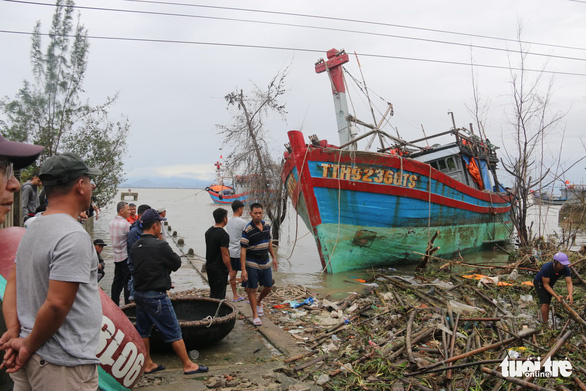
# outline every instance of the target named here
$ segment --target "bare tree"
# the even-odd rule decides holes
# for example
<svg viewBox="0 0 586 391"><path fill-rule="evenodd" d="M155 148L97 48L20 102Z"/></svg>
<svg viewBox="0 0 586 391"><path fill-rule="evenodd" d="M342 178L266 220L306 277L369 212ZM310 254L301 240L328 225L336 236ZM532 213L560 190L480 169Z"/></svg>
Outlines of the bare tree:
<svg viewBox="0 0 586 391"><path fill-rule="evenodd" d="M513 177L513 186L511 190L512 202L511 217L518 234L521 246L529 246L531 238L530 233L531 229L527 227L527 214L530 203L530 190L541 183L550 173L550 169L555 163L548 167L543 166L543 153L541 149L547 136L556 130L566 113L552 109L552 95L553 81L549 81L544 89L542 81L543 72L538 73L535 77L531 77L525 66L527 53L521 43L521 28L518 32L518 39L520 47L519 64L515 71L511 65L512 112L508 113L514 144L513 148L504 143L505 156L502 160L503 168ZM536 168L536 159L540 159L540 166Z"/></svg>
<svg viewBox="0 0 586 391"><path fill-rule="evenodd" d="M224 143L231 148L227 161L229 171L239 174L244 185L249 192L249 200L259 202L263 205L265 213L272 224L272 236L274 241L278 243L280 227L285 217L287 203L285 187L281 182L280 175L283 162L275 159L271 154L271 149L267 140L267 130L265 126L265 120L272 113L277 114L284 120L286 115L285 106L279 102L279 98L285 93L285 79L287 75L287 68L277 74L270 82L264 91L255 84L251 93L245 94L243 90L235 90L225 96L228 108L232 110L232 123L228 125L217 125L219 132L224 138Z"/></svg>

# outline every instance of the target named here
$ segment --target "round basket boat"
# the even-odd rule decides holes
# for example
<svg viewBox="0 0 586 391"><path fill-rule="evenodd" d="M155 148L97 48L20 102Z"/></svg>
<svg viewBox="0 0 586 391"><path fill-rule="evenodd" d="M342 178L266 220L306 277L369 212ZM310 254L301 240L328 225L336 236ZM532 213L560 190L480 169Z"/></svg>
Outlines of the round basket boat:
<svg viewBox="0 0 586 391"><path fill-rule="evenodd" d="M201 297L182 297L171 299L176 314L179 322L186 347L188 351L193 349L209 347L217 343L231 332L236 322L237 311L230 303L216 299ZM150 340L150 347L152 351L167 351L172 349L170 343L164 343L158 330L153 327ZM130 304L121 308L134 324L136 319L136 304Z"/></svg>

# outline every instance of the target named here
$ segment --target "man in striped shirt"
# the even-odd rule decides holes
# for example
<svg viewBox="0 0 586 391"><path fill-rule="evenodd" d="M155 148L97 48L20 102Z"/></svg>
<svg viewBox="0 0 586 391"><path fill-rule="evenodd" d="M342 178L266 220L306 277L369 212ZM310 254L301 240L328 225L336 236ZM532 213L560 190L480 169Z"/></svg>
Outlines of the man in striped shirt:
<svg viewBox="0 0 586 391"><path fill-rule="evenodd" d="M241 267L242 271L241 276L245 285L253 315L253 324L257 326L263 325L260 318L263 314L262 300L270 293L273 283L270 255L276 272L278 268L277 260L272 246L270 232L270 225L263 221L263 208L261 204L257 203L252 203L250 207L251 222L247 224L242 233L241 242ZM263 287L259 296L256 295L259 282Z"/></svg>

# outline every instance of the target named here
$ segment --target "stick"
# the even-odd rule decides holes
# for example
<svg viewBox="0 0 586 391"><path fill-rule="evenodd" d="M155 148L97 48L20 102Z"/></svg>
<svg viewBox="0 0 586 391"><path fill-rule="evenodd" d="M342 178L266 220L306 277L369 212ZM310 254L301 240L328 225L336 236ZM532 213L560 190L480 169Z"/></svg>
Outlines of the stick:
<svg viewBox="0 0 586 391"><path fill-rule="evenodd" d="M461 314L457 314L456 320L454 324L453 332L450 347L450 352L449 354L451 358L454 354L455 341L456 339L458 326L460 315ZM447 379L451 379L452 377L452 370L448 370L446 377ZM452 362L451 364L450 362L448 366L452 366Z"/></svg>
<svg viewBox="0 0 586 391"><path fill-rule="evenodd" d="M294 368L295 371L299 371L304 369L319 362L323 361L326 357L325 355L322 355L311 360Z"/></svg>
<svg viewBox="0 0 586 391"><path fill-rule="evenodd" d="M586 285L586 282L582 277L577 271L573 265L569 267L575 277L579 280L582 285Z"/></svg>
<svg viewBox="0 0 586 391"><path fill-rule="evenodd" d="M446 359L442 361L423 368L423 370L429 370L445 364L459 360L463 358L475 355L483 352L489 350L503 346L512 342L535 334L537 330L529 329L520 333L516 336L501 341L490 345L484 346L474 350Z"/></svg>
<svg viewBox="0 0 586 391"><path fill-rule="evenodd" d="M410 363L414 364L415 362L412 349L411 340L412 328L415 315L416 315L415 310L412 310L408 322L406 334L406 349L408 358Z"/></svg>
<svg viewBox="0 0 586 391"><path fill-rule="evenodd" d="M586 386L578 377L574 377L573 379L574 381L582 391L586 391Z"/></svg>
<svg viewBox="0 0 586 391"><path fill-rule="evenodd" d="M445 371L453 369L467 368L465 367L480 365L496 363L500 363L504 360L498 359L493 359L491 360L487 360L471 362L457 365L441 367L442 368L437 368L424 372L419 372L405 373L404 375L405 377L416 376L425 373L432 373Z"/></svg>
<svg viewBox="0 0 586 391"><path fill-rule="evenodd" d="M541 359L540 366L538 370L540 371L543 367L546 361L550 358L554 356L570 337L572 334L572 330L568 330L565 334L559 337L556 343L548 353ZM534 377L535 376L529 376L526 378L527 382L532 382Z"/></svg>
<svg viewBox="0 0 586 391"><path fill-rule="evenodd" d="M586 327L586 321L585 321L579 316L577 312L572 309L569 304L568 305L564 299L562 299L561 302L564 307L568 312L572 318L583 326Z"/></svg>
<svg viewBox="0 0 586 391"><path fill-rule="evenodd" d="M550 389L538 386L516 378L503 376L502 374L486 367L482 367L481 370L486 373L499 378L526 388L534 390L543 391L554 391Z"/></svg>
<svg viewBox="0 0 586 391"><path fill-rule="evenodd" d="M306 352L286 359L285 358L284 362L287 363L293 362L306 357L317 353L319 351L317 350L313 350Z"/></svg>

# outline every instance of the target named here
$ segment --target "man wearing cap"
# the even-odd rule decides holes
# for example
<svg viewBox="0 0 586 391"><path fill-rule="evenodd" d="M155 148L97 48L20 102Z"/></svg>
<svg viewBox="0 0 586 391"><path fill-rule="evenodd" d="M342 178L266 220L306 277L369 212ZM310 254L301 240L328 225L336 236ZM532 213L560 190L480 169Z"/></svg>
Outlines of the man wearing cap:
<svg viewBox="0 0 586 391"><path fill-rule="evenodd" d="M109 223L109 229L115 267L114 272L114 276L111 288L111 299L118 307L120 300L120 295L123 290L124 294L124 300L125 304L130 304L130 292L128 287L128 283L131 274L128 268L127 262L128 256L128 248L127 243L130 224L127 220L129 216L129 206L127 202L122 201L117 203L117 214L113 220Z"/></svg>
<svg viewBox="0 0 586 391"><path fill-rule="evenodd" d="M7 214L12 208L14 200L14 193L20 189L20 184L14 175L14 170L24 168L32 164L38 157L44 147L35 145L10 141L0 135L0 224L4 223Z"/></svg>
<svg viewBox="0 0 586 391"><path fill-rule="evenodd" d="M185 375L207 372L208 368L194 363L189 359L175 312L166 291L171 289L171 283L170 272L178 270L181 265L181 257L174 252L166 241L160 240L161 222L165 220L155 209L148 209L142 214L141 219L143 227L143 233L140 238L133 246L130 253L134 264L134 280L136 311L136 327L144 342L146 349L144 371L145 375L166 369L163 365L159 365L153 362L150 355L149 338L153 325L157 328L161 334L164 342L170 343L183 365L183 371Z"/></svg>
<svg viewBox="0 0 586 391"><path fill-rule="evenodd" d="M98 268L98 282L104 277L105 273L105 263L101 256L101 252L103 251L104 246L107 246L102 239L96 239L93 243L97 254L99 263Z"/></svg>
<svg viewBox="0 0 586 391"><path fill-rule="evenodd" d="M150 206L146 204L141 204L137 210L137 219L130 227L128 235L127 244L128 255L127 264L130 275L127 285L129 290L129 300L134 302L134 279L133 275L134 271L134 266L132 261L130 252L135 242L139 240L143 232L141 220L141 216L146 210L150 209Z"/></svg>
<svg viewBox="0 0 586 391"><path fill-rule="evenodd" d="M77 221L78 215L89 207L92 191L90 176L101 174L100 170L88 167L80 158L70 152L48 158L41 168L40 177L44 184L49 202L46 212L35 221L25 233L18 248L15 263L16 272L12 274L7 283L3 304L3 313L8 332L0 339L0 348L6 350L2 367L7 369L15 384L15 390L96 390L98 386L97 358L96 354L102 317L100 300L97 282L98 259L89 235Z"/></svg>
<svg viewBox="0 0 586 391"><path fill-rule="evenodd" d="M38 188L42 183L39 177L38 170L33 173L32 179L28 181L23 184L21 190L22 210L23 222L30 218L35 216L37 209L40 205L38 190Z"/></svg>
<svg viewBox="0 0 586 391"><path fill-rule="evenodd" d="M573 304L573 286L569 267L570 263L568 257L565 253L559 252L553 256L553 261L545 264L538 273L535 278L533 284L537 293L541 307L542 322L547 326L549 319L549 309L552 296L561 302L562 297L554 292L553 287L557 280L562 276L565 278L568 294L566 298L570 304Z"/></svg>

